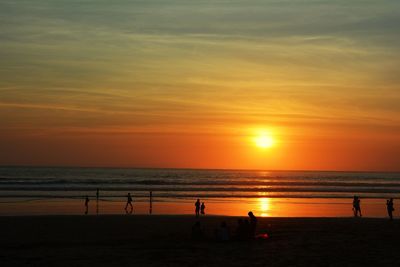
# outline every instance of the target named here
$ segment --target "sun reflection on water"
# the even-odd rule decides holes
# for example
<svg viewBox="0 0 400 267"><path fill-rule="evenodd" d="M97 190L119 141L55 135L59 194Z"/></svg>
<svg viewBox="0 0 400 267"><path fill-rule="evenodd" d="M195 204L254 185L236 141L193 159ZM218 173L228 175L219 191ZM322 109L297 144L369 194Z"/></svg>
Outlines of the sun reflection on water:
<svg viewBox="0 0 400 267"><path fill-rule="evenodd" d="M269 212L271 207L269 206L271 205L270 198L267 198L263 197L265 198L260 198L258 199L259 203L260 216L262 217L266 217L269 216Z"/></svg>

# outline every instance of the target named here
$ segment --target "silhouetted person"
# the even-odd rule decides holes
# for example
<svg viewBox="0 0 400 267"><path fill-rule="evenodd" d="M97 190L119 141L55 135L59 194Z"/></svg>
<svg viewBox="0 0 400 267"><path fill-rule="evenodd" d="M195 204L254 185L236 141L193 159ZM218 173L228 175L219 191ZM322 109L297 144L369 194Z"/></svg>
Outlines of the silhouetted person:
<svg viewBox="0 0 400 267"><path fill-rule="evenodd" d="M393 198L389 199L391 200L387 200L387 204L386 202L388 215L391 221L392 219L393 221L393 213L394 209Z"/></svg>
<svg viewBox="0 0 400 267"><path fill-rule="evenodd" d="M249 233L251 238L254 238L255 236L257 224L257 219L252 212L251 210L248 214L248 215L250 219L250 229Z"/></svg>
<svg viewBox="0 0 400 267"><path fill-rule="evenodd" d="M199 217L200 211L200 201L198 198L197 201L195 203L195 211L196 217Z"/></svg>
<svg viewBox="0 0 400 267"><path fill-rule="evenodd" d="M89 200L90 201L87 195L85 198L85 206L86 210L85 208L85 214L88 214L89 205L88 207L89 204Z"/></svg>
<svg viewBox="0 0 400 267"><path fill-rule="evenodd" d="M152 200L153 202L152 197L152 192L151 190L149 196L150 200L149 198L150 204L149 209L149 213L152 214Z"/></svg>
<svg viewBox="0 0 400 267"><path fill-rule="evenodd" d="M243 236L244 240L246 240L250 238L251 236L250 229L250 225L248 220L247 219L243 221Z"/></svg>
<svg viewBox="0 0 400 267"><path fill-rule="evenodd" d="M97 187L96 192L96 214L100 213L99 212L99 190Z"/></svg>
<svg viewBox="0 0 400 267"><path fill-rule="evenodd" d="M195 240L199 240L203 239L203 232L201 228L201 226L199 221L197 221L192 227L192 239Z"/></svg>
<svg viewBox="0 0 400 267"><path fill-rule="evenodd" d="M205 204L206 203L202 202L201 207L201 214L205 215Z"/></svg>
<svg viewBox="0 0 400 267"><path fill-rule="evenodd" d="M239 240L245 240L247 237L247 233L246 233L244 224L243 219L238 219L238 225L236 231L236 239Z"/></svg>
<svg viewBox="0 0 400 267"><path fill-rule="evenodd" d="M228 227L225 221L223 221L220 226L221 227L217 228L215 232L216 238L219 241L229 241L230 239L230 232Z"/></svg>
<svg viewBox="0 0 400 267"><path fill-rule="evenodd" d="M361 211L360 200L358 196L354 196L353 201L353 206L354 216L357 217L358 217L358 214L361 218L362 215Z"/></svg>
<svg viewBox="0 0 400 267"><path fill-rule="evenodd" d="M128 193L127 198L127 202L125 208L126 213L128 213L128 205L130 208L129 213L132 213L133 212L133 208L132 201L133 201L130 193Z"/></svg>

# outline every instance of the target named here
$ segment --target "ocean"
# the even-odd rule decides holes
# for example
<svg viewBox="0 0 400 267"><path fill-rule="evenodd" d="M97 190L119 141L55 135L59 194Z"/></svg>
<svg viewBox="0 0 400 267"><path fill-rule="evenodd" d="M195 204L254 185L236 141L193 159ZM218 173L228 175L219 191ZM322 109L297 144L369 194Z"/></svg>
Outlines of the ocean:
<svg viewBox="0 0 400 267"><path fill-rule="evenodd" d="M91 168L31 167L0 167L0 203L15 203L27 201L48 201L66 199L79 200L87 196L94 198L98 188L100 192L101 201L110 202L124 202L128 191L133 195L135 202L147 202L151 190L154 202L186 202L191 203L193 199L199 198L211 201L228 202L232 199L250 202L259 198L297 200L295 201L310 199L350 200L355 194L365 199L374 199L397 198L400 193L400 173L378 172L347 172L325 171L273 171L251 170L203 170L181 169L145 169L123 168Z"/></svg>

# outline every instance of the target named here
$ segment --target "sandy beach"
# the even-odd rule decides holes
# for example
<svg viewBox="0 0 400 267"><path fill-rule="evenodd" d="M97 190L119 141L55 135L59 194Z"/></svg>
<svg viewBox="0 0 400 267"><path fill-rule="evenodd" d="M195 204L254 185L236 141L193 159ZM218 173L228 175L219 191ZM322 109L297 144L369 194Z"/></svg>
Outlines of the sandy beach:
<svg viewBox="0 0 400 267"><path fill-rule="evenodd" d="M222 221L226 221L232 232L236 229L238 217L207 216L199 219L208 239L202 241L191 241L191 227L196 221L195 216L160 216L128 215L126 216L30 216L0 217L0 229L1 243L0 258L1 266L187 266L378 266L398 266L400 262L400 255L398 251L400 236L400 220L390 221L386 219L360 218L259 218L257 233L269 233L270 239L264 240L217 242L214 238L214 230Z"/></svg>

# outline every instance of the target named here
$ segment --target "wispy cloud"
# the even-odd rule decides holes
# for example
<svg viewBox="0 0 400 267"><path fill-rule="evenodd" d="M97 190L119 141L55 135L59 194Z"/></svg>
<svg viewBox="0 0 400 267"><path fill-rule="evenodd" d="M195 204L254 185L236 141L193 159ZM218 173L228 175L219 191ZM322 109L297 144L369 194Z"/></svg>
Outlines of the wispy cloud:
<svg viewBox="0 0 400 267"><path fill-rule="evenodd" d="M0 1L0 110L0 122L2 129L15 129L19 126L31 129L81 129L90 133L115 129L122 132L135 128L134 132L190 132L207 133L210 127L219 133L246 125L262 124L286 127L299 127L304 132L319 127L350 129L351 124L373 133L378 125L392 134L399 126L400 68L399 1L302 1L264 1L260 0L240 1L71 1L38 0L34 1Z"/></svg>

